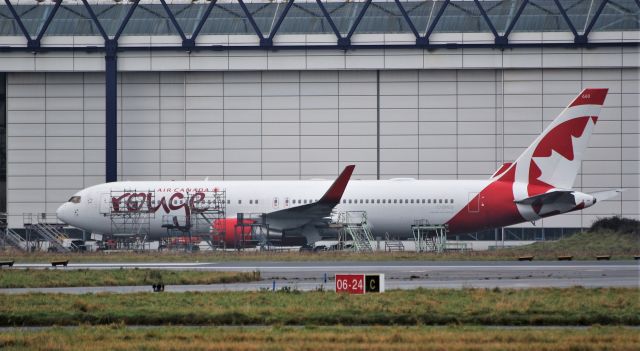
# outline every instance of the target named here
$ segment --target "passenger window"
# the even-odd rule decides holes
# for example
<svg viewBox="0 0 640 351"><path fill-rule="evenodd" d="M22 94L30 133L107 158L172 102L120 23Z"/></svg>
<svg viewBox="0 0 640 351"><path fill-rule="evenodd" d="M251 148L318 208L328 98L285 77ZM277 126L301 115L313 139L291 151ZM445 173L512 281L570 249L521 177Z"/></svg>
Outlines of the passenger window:
<svg viewBox="0 0 640 351"><path fill-rule="evenodd" d="M452 199L450 199L450 203L453 204L454 202L454 200Z"/></svg>
<svg viewBox="0 0 640 351"><path fill-rule="evenodd" d="M255 204L258 204L258 200L255 200Z"/></svg>
<svg viewBox="0 0 640 351"><path fill-rule="evenodd" d="M249 200L249 204L253 204L253 200Z"/></svg>
<svg viewBox="0 0 640 351"><path fill-rule="evenodd" d="M425 204L425 199L422 199L422 203Z"/></svg>
<svg viewBox="0 0 640 351"><path fill-rule="evenodd" d="M442 199L439 199L439 203L442 203Z"/></svg>
<svg viewBox="0 0 640 351"><path fill-rule="evenodd" d="M376 202L377 203L379 204L380 203L380 199L377 199Z"/></svg>
<svg viewBox="0 0 640 351"><path fill-rule="evenodd" d="M243 203L241 201L243 200L238 200L238 204L239 204Z"/></svg>
<svg viewBox="0 0 640 351"><path fill-rule="evenodd" d="M360 200L360 204L363 204L363 200L361 198Z"/></svg>
<svg viewBox="0 0 640 351"><path fill-rule="evenodd" d="M397 203L397 199L394 199L393 203Z"/></svg>

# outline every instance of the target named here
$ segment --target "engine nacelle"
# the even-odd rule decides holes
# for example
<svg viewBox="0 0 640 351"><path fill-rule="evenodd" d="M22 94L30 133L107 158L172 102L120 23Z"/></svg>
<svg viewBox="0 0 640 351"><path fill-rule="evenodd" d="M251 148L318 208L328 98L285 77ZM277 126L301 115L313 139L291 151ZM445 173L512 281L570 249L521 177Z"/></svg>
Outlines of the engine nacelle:
<svg viewBox="0 0 640 351"><path fill-rule="evenodd" d="M241 223L245 225L239 224L237 218L226 218L224 219L215 220L211 232L213 242L223 243L228 247L235 247L242 243L249 243L252 239L252 225L255 221L248 219L244 219Z"/></svg>

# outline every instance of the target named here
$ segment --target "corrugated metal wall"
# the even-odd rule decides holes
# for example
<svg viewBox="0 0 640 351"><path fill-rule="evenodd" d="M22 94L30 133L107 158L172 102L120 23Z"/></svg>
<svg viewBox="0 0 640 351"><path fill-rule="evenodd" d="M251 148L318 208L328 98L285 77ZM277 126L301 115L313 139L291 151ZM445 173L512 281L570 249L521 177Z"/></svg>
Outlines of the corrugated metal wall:
<svg viewBox="0 0 640 351"><path fill-rule="evenodd" d="M639 218L640 69L632 68L557 69L479 69L324 71L172 72L125 72L120 75L119 175L121 179L202 179L207 176L220 179L297 179L334 177L345 164L356 163L356 179L411 177L423 179L464 179L488 177L504 161L513 160L583 87L609 87L610 92L575 186L586 191L620 187L629 188L620 199L603 203L576 214L545 219L545 226L560 227L588 226L594 217L616 214ZM8 212L13 215L11 225L20 224L22 212L52 212L76 190L104 181L104 79L102 73L9 73L8 77Z"/></svg>

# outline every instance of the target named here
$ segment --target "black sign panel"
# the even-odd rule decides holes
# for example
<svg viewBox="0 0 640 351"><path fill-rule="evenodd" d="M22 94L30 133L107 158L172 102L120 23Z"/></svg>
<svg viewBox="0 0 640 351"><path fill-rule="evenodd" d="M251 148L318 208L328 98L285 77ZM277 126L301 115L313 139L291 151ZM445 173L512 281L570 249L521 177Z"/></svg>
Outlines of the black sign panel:
<svg viewBox="0 0 640 351"><path fill-rule="evenodd" d="M369 293L371 292L376 293L380 292L380 276L378 275L366 275L365 278L365 290L368 294Z"/></svg>

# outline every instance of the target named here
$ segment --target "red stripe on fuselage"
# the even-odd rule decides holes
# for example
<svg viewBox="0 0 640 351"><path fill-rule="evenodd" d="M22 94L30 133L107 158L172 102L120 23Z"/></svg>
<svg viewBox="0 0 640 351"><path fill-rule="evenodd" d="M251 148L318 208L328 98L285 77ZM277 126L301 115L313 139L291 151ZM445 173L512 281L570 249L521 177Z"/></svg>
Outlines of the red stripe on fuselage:
<svg viewBox="0 0 640 351"><path fill-rule="evenodd" d="M450 234L464 233L476 231L523 222L524 218L520 214L514 201L513 189L513 185L515 178L515 168L517 165L512 167L497 180L489 184L464 207L447 223ZM479 202L480 206L478 212L471 212L469 204Z"/></svg>

